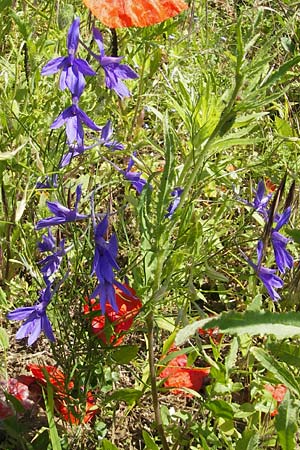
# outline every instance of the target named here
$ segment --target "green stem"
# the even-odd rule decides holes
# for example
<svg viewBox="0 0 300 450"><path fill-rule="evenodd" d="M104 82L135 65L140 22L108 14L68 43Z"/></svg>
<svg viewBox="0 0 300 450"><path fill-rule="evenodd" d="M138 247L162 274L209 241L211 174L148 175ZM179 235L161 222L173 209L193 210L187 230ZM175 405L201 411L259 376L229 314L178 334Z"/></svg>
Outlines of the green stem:
<svg viewBox="0 0 300 450"><path fill-rule="evenodd" d="M204 162L204 158L208 151L214 140L219 134L223 127L230 118L233 111L234 105L239 91L241 87L243 81L243 77L237 72L235 82L235 86L228 104L224 109L219 120L212 133L204 145L196 162L193 172L189 175L187 183L185 185L184 191L181 196L180 207L184 204L185 200L189 193L190 189L194 182ZM182 177L179 181L178 185L184 184ZM191 162L193 158L189 158L189 165Z"/></svg>
<svg viewBox="0 0 300 450"><path fill-rule="evenodd" d="M165 435L161 416L160 407L158 399L157 385L156 380L155 360L154 351L154 323L153 312L151 311L148 315L146 319L147 326L148 330L148 335L149 357L149 365L151 386L152 400L154 411L157 431L158 431L161 441L163 450L170 450Z"/></svg>

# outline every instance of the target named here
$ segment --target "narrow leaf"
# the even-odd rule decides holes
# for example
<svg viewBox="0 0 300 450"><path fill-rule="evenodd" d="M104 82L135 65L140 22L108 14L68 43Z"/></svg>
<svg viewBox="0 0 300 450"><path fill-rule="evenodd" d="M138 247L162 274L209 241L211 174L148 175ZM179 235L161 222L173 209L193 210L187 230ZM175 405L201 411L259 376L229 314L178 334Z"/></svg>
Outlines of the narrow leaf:
<svg viewBox="0 0 300 450"><path fill-rule="evenodd" d="M290 397L289 391L287 391L283 400L278 409L278 414L275 420L275 427L277 431L280 445L282 450L292 450L296 449L295 434L298 428L297 423L297 414L298 410L293 404L293 402Z"/></svg>
<svg viewBox="0 0 300 450"><path fill-rule="evenodd" d="M299 384L295 378L292 372L281 363L276 360L273 356L267 353L267 352L260 348L254 347L250 350L257 360L269 371L275 375L277 379L298 396L300 395L300 389Z"/></svg>

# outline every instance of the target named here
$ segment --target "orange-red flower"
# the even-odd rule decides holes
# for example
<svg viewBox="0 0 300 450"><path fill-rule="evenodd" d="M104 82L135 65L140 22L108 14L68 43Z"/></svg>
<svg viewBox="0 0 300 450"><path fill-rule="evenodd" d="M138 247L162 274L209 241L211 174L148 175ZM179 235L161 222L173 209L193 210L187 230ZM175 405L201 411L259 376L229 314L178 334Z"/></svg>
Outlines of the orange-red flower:
<svg viewBox="0 0 300 450"><path fill-rule="evenodd" d="M187 9L187 4L182 0L100 0L83 0L84 3L91 11L102 23L111 28L128 27L136 26L137 27L144 27L161 22L174 16Z"/></svg>
<svg viewBox="0 0 300 450"><path fill-rule="evenodd" d="M79 410L77 406L74 406L73 411L75 412L76 416L70 411L68 405L76 402L71 392L74 387L74 382L72 381L66 383L65 375L57 368L53 366L39 366L34 364L30 364L26 367L32 372L33 376L20 376L19 379L23 381L29 388L37 398L38 389L40 392L39 400L42 399L40 385L46 387L48 380L51 384L54 392L54 401L56 410L58 411L63 419L73 424L79 424L80 422L76 413L79 415ZM85 423L89 422L99 410L98 409L94 398L89 390L86 395L85 415L81 422Z"/></svg>
<svg viewBox="0 0 300 450"><path fill-rule="evenodd" d="M285 385L281 384L275 385L277 386L269 385L269 384L264 386L265 390L271 392L272 396L278 403L278 405L282 402L284 398L287 391L287 387ZM278 414L278 410L276 409L270 413L271 418L277 415Z"/></svg>
<svg viewBox="0 0 300 450"><path fill-rule="evenodd" d="M8 394L12 396L16 399L22 404L25 409L29 409L33 407L34 403L29 397L29 390L27 385L14 378L11 378L6 381L0 381L0 421L14 415L14 410L12 406L7 399L5 394Z"/></svg>
<svg viewBox="0 0 300 450"><path fill-rule="evenodd" d="M93 315L91 323L92 331L95 334L107 345L107 336L110 334L109 341L112 345L116 346L121 344L124 338L124 332L128 331L131 327L134 319L139 312L142 306L141 300L137 298L133 289L126 285L125 286L130 293L129 295L125 293L115 285L116 302L119 309L117 313L107 301L106 306L106 312L104 316L101 313L99 301L94 299L90 300L90 305L84 305L84 313L87 314L94 313L99 311L99 315Z"/></svg>
<svg viewBox="0 0 300 450"><path fill-rule="evenodd" d="M168 388L176 388L171 390L175 394L179 394L183 395L187 397L192 397L193 395L179 388L187 388L199 391L210 372L210 368L187 367L187 355L183 354L175 357L170 361L165 368L161 371L159 376L164 379L165 377L164 386ZM171 353L178 350L175 346L171 347Z"/></svg>
<svg viewBox="0 0 300 450"><path fill-rule="evenodd" d="M199 328L198 331L199 334L204 337L207 336L209 336L215 344L219 344L222 338L223 334L219 333L219 328L217 327L214 328L206 329Z"/></svg>

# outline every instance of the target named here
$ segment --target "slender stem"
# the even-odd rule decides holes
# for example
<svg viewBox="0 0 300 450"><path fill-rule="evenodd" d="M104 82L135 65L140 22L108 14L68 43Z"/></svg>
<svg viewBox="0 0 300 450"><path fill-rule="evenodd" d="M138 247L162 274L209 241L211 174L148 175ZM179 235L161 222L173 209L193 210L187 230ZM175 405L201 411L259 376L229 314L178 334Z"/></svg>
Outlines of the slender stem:
<svg viewBox="0 0 300 450"><path fill-rule="evenodd" d="M148 56L149 44L147 43L146 42L145 47L144 56L141 69L140 76L139 74L140 80L138 92L136 105L134 113L134 116L132 121L131 128L129 135L130 138L132 138L133 132L136 122L140 106L142 94L144 83L144 75L146 63Z"/></svg>
<svg viewBox="0 0 300 450"><path fill-rule="evenodd" d="M163 450L170 450L166 438L164 431L160 410L160 405L159 405L157 388L156 379L155 360L154 355L154 325L153 312L151 311L148 315L146 319L148 330L148 335L149 357L149 364L151 385L152 399L154 411L157 430L161 439L162 445Z"/></svg>
<svg viewBox="0 0 300 450"><path fill-rule="evenodd" d="M186 198L192 185L193 185L195 179L204 162L204 158L213 141L222 129L230 117L239 91L241 87L243 79L241 75L237 73L236 78L235 86L228 104L223 111L219 120L212 133L204 145L194 167L193 172L189 176L188 180L185 186L184 191L181 196L181 199L179 207L183 205ZM178 185L182 185L181 179Z"/></svg>

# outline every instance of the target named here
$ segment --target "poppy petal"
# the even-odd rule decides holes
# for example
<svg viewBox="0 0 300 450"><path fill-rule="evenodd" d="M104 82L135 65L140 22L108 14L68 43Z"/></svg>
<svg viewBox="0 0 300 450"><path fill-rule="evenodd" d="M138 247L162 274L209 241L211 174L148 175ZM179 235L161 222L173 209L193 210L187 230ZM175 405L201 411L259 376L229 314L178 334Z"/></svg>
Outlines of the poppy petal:
<svg viewBox="0 0 300 450"><path fill-rule="evenodd" d="M83 0L84 3L91 11L102 23L111 28L128 27L136 26L137 27L144 27L159 23L180 13L188 7L186 3L182 0L126 0L126 2L123 0Z"/></svg>

